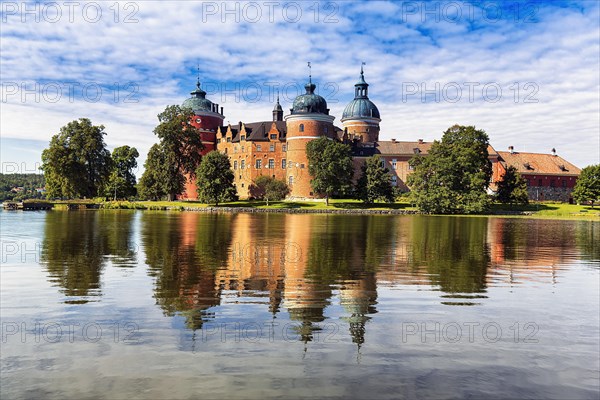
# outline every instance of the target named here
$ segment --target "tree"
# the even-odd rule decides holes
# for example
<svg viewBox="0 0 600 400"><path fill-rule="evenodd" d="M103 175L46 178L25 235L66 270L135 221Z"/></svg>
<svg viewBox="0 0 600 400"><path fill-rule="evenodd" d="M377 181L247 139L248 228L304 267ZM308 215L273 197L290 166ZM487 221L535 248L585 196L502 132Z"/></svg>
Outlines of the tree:
<svg viewBox="0 0 600 400"><path fill-rule="evenodd" d="M160 144L154 144L150 149L146 160L144 164L144 172L138 185L138 193L140 198L148 200L158 200L167 195L168 191L167 185L173 182L166 180L169 174L166 154ZM175 182L175 186L180 183Z"/></svg>
<svg viewBox="0 0 600 400"><path fill-rule="evenodd" d="M237 197L236 189L233 183L234 177L229 159L226 155L216 151L211 151L203 157L202 161L196 172L198 194L201 201L217 205L221 202L232 201Z"/></svg>
<svg viewBox="0 0 600 400"><path fill-rule="evenodd" d="M308 143L306 147L306 151L308 159L308 169L313 178L311 182L312 189L317 193L325 196L326 204L329 205L329 197L335 194L344 194L350 191L354 172L351 155L351 150L350 146L331 140L325 137L321 137Z"/></svg>
<svg viewBox="0 0 600 400"><path fill-rule="evenodd" d="M125 145L114 149L112 153L112 169L105 190L105 196L113 196L115 201L118 198L127 198L136 194L136 178L133 171L137 166L137 158L139 154L136 148Z"/></svg>
<svg viewBox="0 0 600 400"><path fill-rule="evenodd" d="M166 188L169 200L172 200L178 195L182 193L185 187L186 179L194 179L196 171L202 158L201 153L203 146L199 130L191 124L194 114L192 110L188 108L182 108L176 105L171 106L167 106L165 110L158 115L159 125L154 129L154 133L158 136L160 140L161 150L164 154L165 162L169 163L169 167L164 170L165 178L168 182Z"/></svg>
<svg viewBox="0 0 600 400"><path fill-rule="evenodd" d="M53 136L47 149L42 152L42 168L46 181L46 189L48 197L64 197L68 198L79 197L93 197L98 195L99 191L106 182L111 169L111 158L104 142L104 125L94 126L88 118L82 118L71 122L61 128L59 134Z"/></svg>
<svg viewBox="0 0 600 400"><path fill-rule="evenodd" d="M389 174L389 170L382 165L382 159L378 155L367 158L361 169L362 173L357 183L356 190L357 198L368 204L374 203L375 201L380 200L390 203L395 199L393 187L391 183L391 177Z"/></svg>
<svg viewBox="0 0 600 400"><path fill-rule="evenodd" d="M528 204L528 199L527 184L524 178L520 175L515 167L511 165L507 168L502 178L498 183L498 189L496 194L496 198L500 203L515 204Z"/></svg>
<svg viewBox="0 0 600 400"><path fill-rule="evenodd" d="M589 201L593 207L595 202L600 201L600 164L595 165L591 165L584 168L578 178L574 189L572 193L573 198L578 204Z"/></svg>
<svg viewBox="0 0 600 400"><path fill-rule="evenodd" d="M415 171L408 177L408 184L411 189L411 197L415 204L424 212L441 214L482 213L490 207L490 200L486 192L491 176L491 164L488 157L489 138L483 130L478 130L471 126L464 126L454 125L447 130L440 141L434 141L427 156L417 155L409 162Z"/></svg>
<svg viewBox="0 0 600 400"><path fill-rule="evenodd" d="M250 189L255 198L261 199L265 199L268 207L270 200L276 201L284 199L289 194L290 190L288 186L285 182L266 175L261 175L255 179L254 184Z"/></svg>

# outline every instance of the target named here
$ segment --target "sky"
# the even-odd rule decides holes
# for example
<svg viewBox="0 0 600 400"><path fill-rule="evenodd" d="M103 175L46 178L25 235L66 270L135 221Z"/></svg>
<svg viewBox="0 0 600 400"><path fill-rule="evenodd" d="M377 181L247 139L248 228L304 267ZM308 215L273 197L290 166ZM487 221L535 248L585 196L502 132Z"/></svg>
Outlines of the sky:
<svg viewBox="0 0 600 400"><path fill-rule="evenodd" d="M324 2L302 1L225 2L221 1L36 2L6 1L0 2L0 154L3 172L36 172L41 162L41 153L55 133L70 121L84 117L105 128L107 147L134 146L140 151L138 177L150 146L158 141L153 132L159 114L167 105L181 104L195 87L198 72L208 98L224 107L225 124L269 120L278 89L286 115L295 96L302 93L310 70L319 94L325 98L338 126L344 106L352 99L362 63L371 99L382 113L380 140L436 140L453 124L473 125L488 132L492 146L500 152L512 145L516 151L550 153L554 147L559 155L580 167L600 163L600 9L598 1L343 1Z"/></svg>

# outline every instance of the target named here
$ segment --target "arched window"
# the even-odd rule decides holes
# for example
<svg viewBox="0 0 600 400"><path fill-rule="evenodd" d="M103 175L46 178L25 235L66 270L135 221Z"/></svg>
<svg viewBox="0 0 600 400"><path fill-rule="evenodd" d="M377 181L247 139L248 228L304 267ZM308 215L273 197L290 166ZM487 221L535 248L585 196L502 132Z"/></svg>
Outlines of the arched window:
<svg viewBox="0 0 600 400"><path fill-rule="evenodd" d="M293 176L289 176L289 186L292 186L294 182L294 178Z"/></svg>
<svg viewBox="0 0 600 400"><path fill-rule="evenodd" d="M304 124L300 124L299 127L299 132L304 132Z"/></svg>

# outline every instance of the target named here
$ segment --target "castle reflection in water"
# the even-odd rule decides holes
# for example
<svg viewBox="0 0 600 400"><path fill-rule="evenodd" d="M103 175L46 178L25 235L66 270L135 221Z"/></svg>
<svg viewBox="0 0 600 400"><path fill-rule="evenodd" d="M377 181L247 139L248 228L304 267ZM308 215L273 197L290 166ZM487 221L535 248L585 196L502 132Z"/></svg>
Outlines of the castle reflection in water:
<svg viewBox="0 0 600 400"><path fill-rule="evenodd" d="M600 259L600 249L592 238L599 235L598 225L587 222L527 220L518 219L409 216L373 216L317 214L209 214L189 212L178 213L52 212L47 215L41 261L48 272L50 281L61 288L67 303L83 303L102 299L102 272L109 265L120 268L148 267L148 273L153 277L155 301L167 316L183 315L188 329L201 329L207 321L214 322L219 319L221 306L239 302L265 308L274 319L286 313L285 317L297 323L297 333L302 340L311 341L314 330L326 319L325 310L332 304L343 308L343 318L354 343L364 342L365 325L377 312L378 291L388 287L412 289L421 284L425 290L439 291L440 301L449 305L474 305L473 299L485 298L488 286L517 285L532 281L560 284L560 268L576 259Z"/></svg>

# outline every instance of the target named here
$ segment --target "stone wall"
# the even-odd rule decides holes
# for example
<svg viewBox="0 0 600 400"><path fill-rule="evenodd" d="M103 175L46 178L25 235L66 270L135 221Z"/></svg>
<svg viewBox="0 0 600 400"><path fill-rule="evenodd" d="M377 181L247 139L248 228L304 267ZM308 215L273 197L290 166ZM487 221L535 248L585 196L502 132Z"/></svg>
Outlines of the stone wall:
<svg viewBox="0 0 600 400"><path fill-rule="evenodd" d="M571 196L572 188L555 187L537 186L528 186L528 191L529 199L533 201L552 201L569 202Z"/></svg>

